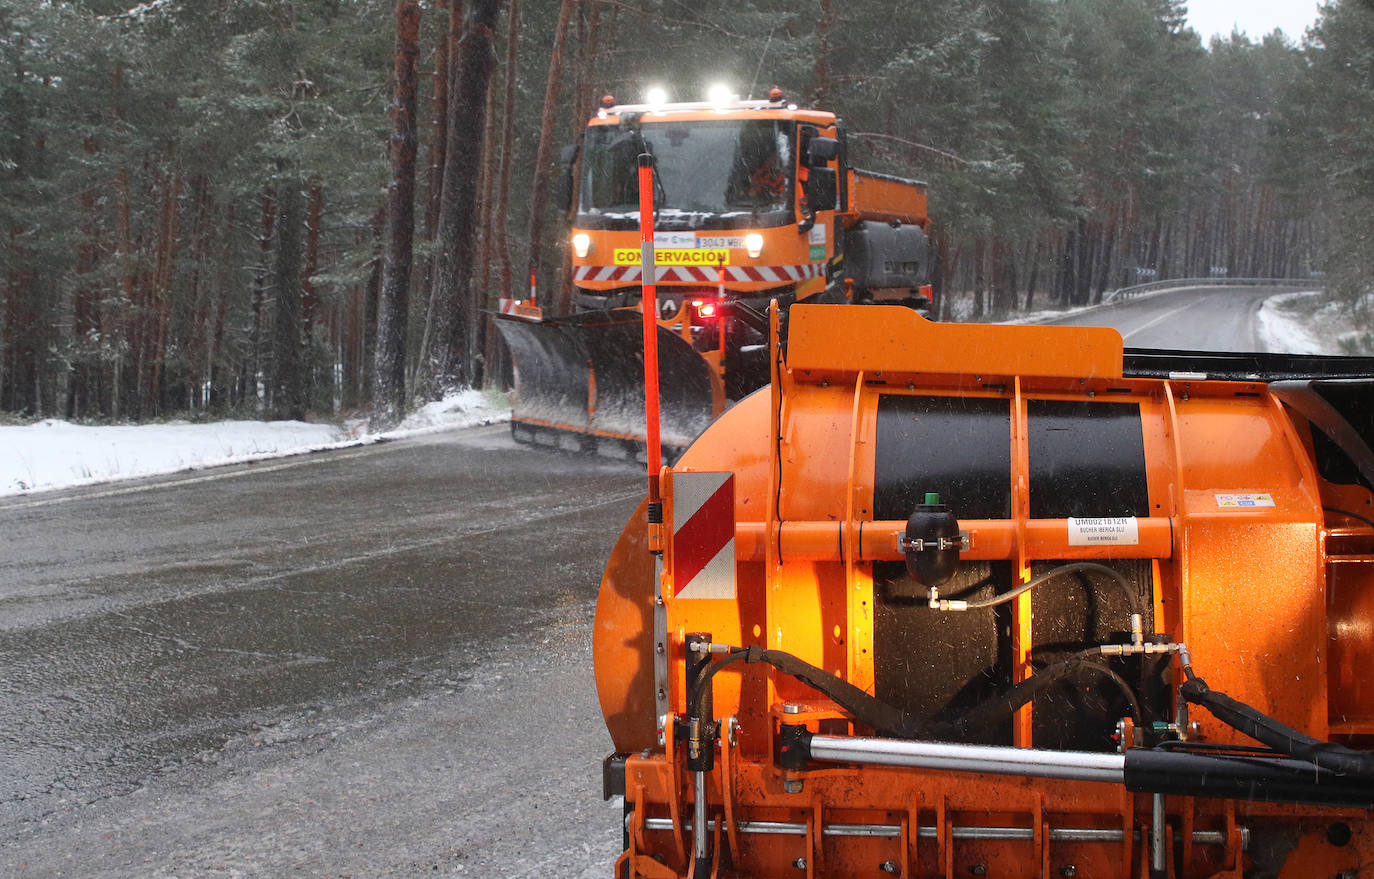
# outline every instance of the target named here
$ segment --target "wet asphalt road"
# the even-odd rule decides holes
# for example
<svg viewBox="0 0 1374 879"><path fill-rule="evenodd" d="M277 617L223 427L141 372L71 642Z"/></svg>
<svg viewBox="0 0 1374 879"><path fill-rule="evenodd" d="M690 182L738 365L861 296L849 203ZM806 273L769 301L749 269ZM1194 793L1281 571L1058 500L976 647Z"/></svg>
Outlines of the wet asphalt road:
<svg viewBox="0 0 1374 879"><path fill-rule="evenodd" d="M1047 322L1059 325L1090 326L1111 326L1120 330L1126 347L1210 351L1265 351L1260 331L1259 311L1264 300L1290 290L1271 287L1197 287L1157 293Z"/></svg>
<svg viewBox="0 0 1374 879"><path fill-rule="evenodd" d="M642 492L643 472L633 465L519 448L500 424L347 451L100 488L0 500L0 875L105 877L444 876L605 876L619 847L618 805L600 802L600 760L609 750L589 668L591 622L601 565Z"/></svg>

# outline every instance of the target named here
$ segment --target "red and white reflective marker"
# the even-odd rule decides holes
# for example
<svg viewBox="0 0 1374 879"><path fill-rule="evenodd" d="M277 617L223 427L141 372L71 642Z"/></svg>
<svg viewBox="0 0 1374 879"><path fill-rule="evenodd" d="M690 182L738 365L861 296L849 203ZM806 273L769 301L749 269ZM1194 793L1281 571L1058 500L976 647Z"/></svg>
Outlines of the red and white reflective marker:
<svg viewBox="0 0 1374 879"><path fill-rule="evenodd" d="M671 572L674 598L726 599L731 601L736 597L735 558L734 474L730 472L673 472L672 477L672 523Z"/></svg>

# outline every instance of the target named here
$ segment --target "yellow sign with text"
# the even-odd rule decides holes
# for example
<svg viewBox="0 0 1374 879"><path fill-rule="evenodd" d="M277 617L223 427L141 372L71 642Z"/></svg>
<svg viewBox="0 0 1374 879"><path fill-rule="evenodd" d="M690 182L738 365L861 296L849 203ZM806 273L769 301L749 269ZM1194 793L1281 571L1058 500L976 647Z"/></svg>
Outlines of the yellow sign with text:
<svg viewBox="0 0 1374 879"><path fill-rule="evenodd" d="M705 248L689 249L661 248L655 250L655 263L660 266L713 266L730 264L730 251L726 249ZM621 248L614 250L613 256L614 264L618 266L635 266L641 264L641 253L639 249Z"/></svg>

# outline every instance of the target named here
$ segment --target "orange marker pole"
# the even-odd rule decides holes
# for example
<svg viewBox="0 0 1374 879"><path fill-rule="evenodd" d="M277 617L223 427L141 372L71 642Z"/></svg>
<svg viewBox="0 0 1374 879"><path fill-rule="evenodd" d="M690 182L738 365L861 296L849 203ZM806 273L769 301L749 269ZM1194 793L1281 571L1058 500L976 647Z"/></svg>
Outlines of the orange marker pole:
<svg viewBox="0 0 1374 879"><path fill-rule="evenodd" d="M661 451L659 401L659 373L657 335L656 264L654 241L653 156L645 152L638 157L640 226L641 236L641 261L643 336L647 438L648 492L651 548L656 544L657 527L662 521L662 514L659 475L661 467Z"/></svg>

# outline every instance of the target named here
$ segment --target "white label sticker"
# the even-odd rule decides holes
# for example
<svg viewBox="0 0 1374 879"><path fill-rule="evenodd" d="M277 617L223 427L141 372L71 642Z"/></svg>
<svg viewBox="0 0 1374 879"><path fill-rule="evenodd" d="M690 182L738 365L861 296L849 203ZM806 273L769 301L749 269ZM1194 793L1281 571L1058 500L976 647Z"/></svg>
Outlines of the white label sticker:
<svg viewBox="0 0 1374 879"><path fill-rule="evenodd" d="M1137 545L1139 541L1138 520L1134 517L1106 518L1071 518L1067 519L1068 541L1069 546L1116 545Z"/></svg>
<svg viewBox="0 0 1374 879"><path fill-rule="evenodd" d="M825 244L827 240L827 226L822 223L818 223L811 228L809 235L809 244Z"/></svg>
<svg viewBox="0 0 1374 879"><path fill-rule="evenodd" d="M1215 498L1218 506L1222 508L1244 508L1275 507L1273 496L1267 493L1243 493L1241 494L1216 494Z"/></svg>

